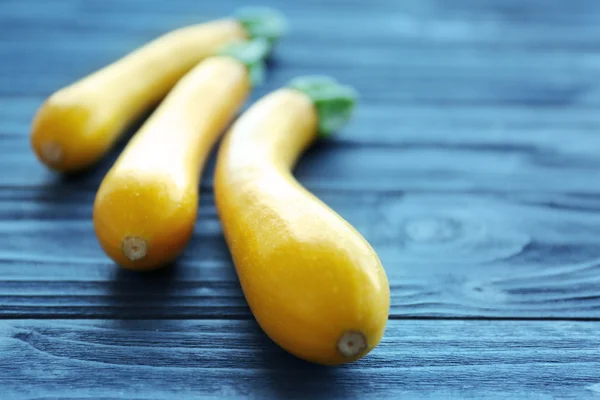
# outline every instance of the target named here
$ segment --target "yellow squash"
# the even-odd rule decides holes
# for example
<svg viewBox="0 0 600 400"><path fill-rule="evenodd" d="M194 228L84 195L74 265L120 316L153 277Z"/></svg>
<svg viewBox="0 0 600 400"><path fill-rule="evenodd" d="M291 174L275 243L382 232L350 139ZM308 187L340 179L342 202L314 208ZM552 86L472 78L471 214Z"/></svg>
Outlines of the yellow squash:
<svg viewBox="0 0 600 400"><path fill-rule="evenodd" d="M250 68L233 56L215 56L203 61L180 81L132 139L103 181L96 196L93 216L96 233L102 248L116 263L128 269L145 270L157 268L175 259L182 251L191 236L196 219L198 203L198 187L202 168L213 145L243 104L251 88ZM268 44L257 42L239 45L237 49L255 49L249 53L257 54L259 66L268 50Z"/></svg>
<svg viewBox="0 0 600 400"><path fill-rule="evenodd" d="M225 234L246 299L257 321L271 339L296 356L317 363L332 365L360 359L379 343L385 330L390 302L389 286L385 272L375 252L368 243L351 225L298 183L290 172L298 157L317 137L340 127L350 115L353 103L353 91L329 79L308 77L295 81L290 88L281 89L265 97L249 109L232 127L219 152L215 177L215 201Z"/></svg>
<svg viewBox="0 0 600 400"><path fill-rule="evenodd" d="M99 160L120 136L126 127L146 110L165 96L177 81L200 61L217 53L224 45L252 37L265 37L273 40L281 33L282 21L276 12L266 10L249 10L241 12L239 18L225 19L182 28L169 33L140 48L112 64L56 92L47 99L38 111L33 122L31 138L32 146L39 160L52 169L64 172L73 172L90 166Z"/></svg>

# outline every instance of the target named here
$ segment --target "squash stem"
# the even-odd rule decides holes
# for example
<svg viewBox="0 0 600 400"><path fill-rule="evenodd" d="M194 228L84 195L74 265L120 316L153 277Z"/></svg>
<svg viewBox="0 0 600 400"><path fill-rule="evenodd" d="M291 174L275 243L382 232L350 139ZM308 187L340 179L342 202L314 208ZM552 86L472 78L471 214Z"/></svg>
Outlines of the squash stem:
<svg viewBox="0 0 600 400"><path fill-rule="evenodd" d="M288 86L303 93L309 97L314 105L318 114L319 122L319 133L321 137L327 137L345 125L352 115L355 105L357 97L357 93L352 87L340 84L335 79L325 76L305 76L293 79Z"/></svg>
<svg viewBox="0 0 600 400"><path fill-rule="evenodd" d="M362 353L367 347L367 341L365 336L362 332L354 331L346 331L340 338L337 344L337 348L341 355L348 358L354 357Z"/></svg>
<svg viewBox="0 0 600 400"><path fill-rule="evenodd" d="M251 82L253 86L257 86L263 83L265 76L265 64L264 59L269 55L271 48L267 40L261 38L243 42L234 42L224 47L218 54L232 57L245 65L248 70Z"/></svg>
<svg viewBox="0 0 600 400"><path fill-rule="evenodd" d="M135 261L143 258L146 256L148 249L148 245L146 241L142 238L138 236L128 236L123 239L121 244L121 248L124 255L131 261Z"/></svg>
<svg viewBox="0 0 600 400"><path fill-rule="evenodd" d="M287 23L285 18L279 11L265 7L246 7L237 10L235 15L237 19L246 30L250 39L263 38L269 41L272 45L282 36L287 32Z"/></svg>

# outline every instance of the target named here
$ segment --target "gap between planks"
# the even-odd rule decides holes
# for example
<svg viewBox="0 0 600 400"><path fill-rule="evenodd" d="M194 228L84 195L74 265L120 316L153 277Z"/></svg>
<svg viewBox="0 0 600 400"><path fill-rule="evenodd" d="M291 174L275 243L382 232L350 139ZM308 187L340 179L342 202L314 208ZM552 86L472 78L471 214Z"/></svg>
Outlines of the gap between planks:
<svg viewBox="0 0 600 400"><path fill-rule="evenodd" d="M228 315L224 314L214 315L186 315L188 314L151 315L136 317L122 317L112 314L77 315L56 313L44 315L28 313L22 314L12 314L4 315L0 314L0 321L19 320L58 320L56 319L79 321L83 320L98 321L110 320L125 321L168 321L172 320L189 321L254 321L253 315ZM530 317L508 316L504 317L500 316L434 316L420 315L410 316L390 315L387 321L477 321L536 322L600 322L600 317Z"/></svg>

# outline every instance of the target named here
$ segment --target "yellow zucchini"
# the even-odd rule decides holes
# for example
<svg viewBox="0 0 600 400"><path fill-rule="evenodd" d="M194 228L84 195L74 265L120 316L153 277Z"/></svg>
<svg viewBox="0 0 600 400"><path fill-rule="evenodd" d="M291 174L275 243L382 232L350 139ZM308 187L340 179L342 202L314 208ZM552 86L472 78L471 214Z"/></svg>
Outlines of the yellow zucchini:
<svg viewBox="0 0 600 400"><path fill-rule="evenodd" d="M288 88L281 89L263 98L249 109L232 127L219 151L215 176L215 202L243 291L255 318L269 337L292 354L312 362L331 365L357 360L366 354L380 342L386 326L390 299L388 279L378 257L366 240L348 223L295 180L291 171L299 155L321 134L327 134L338 128L349 118L354 102L353 91L330 79L309 77L297 80Z"/></svg>
<svg viewBox="0 0 600 400"><path fill-rule="evenodd" d="M191 236L197 215L199 181L204 164L213 145L243 104L251 88L251 72L262 65L262 59L268 52L270 46L265 41L255 41L230 47L225 56L214 56L200 63L179 82L148 120L134 136L102 182L96 197L93 215L95 230L102 248L116 263L128 269L145 270L157 268L175 259L182 251Z"/></svg>
<svg viewBox="0 0 600 400"><path fill-rule="evenodd" d="M277 13L267 10L248 10L240 12L239 18L225 19L182 28L169 33L151 42L110 65L56 92L47 99L38 111L33 121L31 143L35 153L40 161L50 168L62 172L73 172L90 166L99 160L120 136L126 127L165 95L181 77L202 60L217 53L223 46L233 42L245 40L249 37L264 37L272 41L281 33L282 20Z"/></svg>

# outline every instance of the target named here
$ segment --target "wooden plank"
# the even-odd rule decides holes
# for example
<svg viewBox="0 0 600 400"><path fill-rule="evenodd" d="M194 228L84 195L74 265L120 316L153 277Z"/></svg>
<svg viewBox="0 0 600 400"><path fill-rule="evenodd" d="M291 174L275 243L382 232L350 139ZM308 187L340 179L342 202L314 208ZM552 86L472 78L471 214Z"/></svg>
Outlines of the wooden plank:
<svg viewBox="0 0 600 400"><path fill-rule="evenodd" d="M600 189L596 184L600 161L594 151L600 147L600 136L581 131L579 135L588 138L585 142L567 144L561 149L562 139L553 139L549 146L522 145L518 143L492 144L481 143L477 144L436 143L434 138L420 142L408 142L390 146L386 143L349 143L321 142L308 151L297 166L296 173L301 182L311 189L388 192L393 191L476 191L519 192L540 191L558 194L579 193L599 194ZM59 190L58 178L36 162L27 139L20 136L3 139L0 162L0 187L11 188L30 187L45 187L49 190ZM76 180L80 186L96 187L120 151L117 147L104 161L87 175L82 175ZM208 164L202 187L206 190L211 188L213 166L212 162ZM370 132L354 131L349 127L351 137L367 138ZM382 127L391 137L393 126ZM375 121L372 129L378 129ZM413 133L413 138L419 134Z"/></svg>
<svg viewBox="0 0 600 400"><path fill-rule="evenodd" d="M553 318L597 318L600 310L600 251L596 239L600 234L600 199L596 196L537 193L509 194L487 193L367 193L318 190L317 194L356 227L373 245L386 268L392 287L392 318L419 316ZM199 218L193 238L180 261L171 269L147 276L125 272L112 265L97 244L91 220L94 190L65 184L48 190L13 190L0 193L0 316L25 318L33 316L62 317L144 318L221 316L247 318L249 314L235 275L210 193L202 193Z"/></svg>
<svg viewBox="0 0 600 400"><path fill-rule="evenodd" d="M287 39L307 44L322 39L321 43L315 45L319 48L326 44L338 45L353 36L359 45L375 44L398 45L413 47L420 44L426 47L446 45L452 47L464 47L482 48L493 45L503 48L526 49L559 49L572 52L591 51L597 48L597 32L593 27L599 15L584 15L582 20L576 14L568 24L557 24L551 17L542 23L528 22L515 24L513 20L505 20L498 18L469 19L462 16L449 17L445 15L424 16L404 12L402 8L395 7L376 14L372 12L345 14L336 9L321 6L314 8L303 15L291 10L285 10L294 29ZM231 6L221 6L217 12L180 15L172 12L158 15L144 15L137 12L125 13L108 13L99 19L97 14L87 14L79 13L55 18L47 14L42 18L32 15L21 17L6 15L0 16L4 31L13 35L22 35L21 40L65 40L70 43L75 39L68 32L77 32L79 39L116 39L125 35L127 41L143 39L147 40L182 26L227 16L235 9ZM342 17L337 24L338 29L331 29L328 25L332 18ZM0 38L2 42L17 43L17 38ZM359 24L365 28L359 32L348 29ZM25 29L28 24L31 28Z"/></svg>
<svg viewBox="0 0 600 400"><path fill-rule="evenodd" d="M319 367L295 359L269 341L253 321L6 321L0 321L0 385L3 389L3 399L73 399L78 398L127 399L248 397L255 398L361 398L375 395L382 398L526 398L530 399L567 398L588 399L600 394L600 354L598 347L599 323L573 323L461 321L391 321L382 344L364 359L354 364L335 368Z"/></svg>
<svg viewBox="0 0 600 400"><path fill-rule="evenodd" d="M290 2L283 3L271 0L262 3L284 9L298 26L303 25L313 27L308 33L309 40L334 38L346 34L347 29L328 29L331 20L351 22L354 27L358 22L365 28L360 30L359 40L376 42L392 37L408 41L420 40L453 43L474 43L507 42L514 46L532 44L541 44L549 46L595 45L593 38L596 32L593 28L598 12L595 2L587 0L549 6L547 2L534 1L505 3L497 0L484 2L462 1L447 2L439 1L384 1L373 3L367 8L361 7L355 2L303 2L301 8ZM5 29L18 34L39 36L61 30L81 33L110 30L120 32L160 31L161 27L171 28L227 14L234 8L247 5L242 0L202 4L186 1L140 3L131 1L127 6L119 3L107 2L91 6L89 2L71 1L55 10L51 9L43 2L37 2L38 7L24 7L12 3L0 19ZM23 29L23 25L33 20L37 23L30 29Z"/></svg>
<svg viewBox="0 0 600 400"><path fill-rule="evenodd" d="M600 57L593 51L574 53L570 51L557 50L509 48L505 49L443 46L439 44L400 47L391 51L391 45L383 43L359 43L351 47L337 47L332 52L330 43L313 44L295 35L285 39L277 46L273 56L277 68L297 70L319 67L334 71L347 70L362 71L365 75L393 71L408 81L440 74L444 78L486 78L491 81L530 74L531 79L540 79L540 75L532 75L534 71L546 75L565 79L570 72L588 76L597 71L600 64ZM99 37L94 39L94 48L79 39L64 39L59 45L46 43L42 40L20 41L0 41L0 56L12 61L0 65L0 72L25 75L23 76L41 75L50 78L64 78L77 79L79 74L89 73L119 58L147 42L150 38L130 39L118 41L111 37Z"/></svg>
<svg viewBox="0 0 600 400"><path fill-rule="evenodd" d="M349 49L328 55L323 47L320 51L311 45L296 46L288 44L278 50L274 67L270 71L268 84L258 90L257 96L284 85L294 77L318 72L332 75L355 86L361 95L361 103L386 103L397 106L418 104L487 105L519 105L563 107L590 107L600 105L600 90L596 82L600 59L592 55L576 57L568 53L548 53L523 56L520 52L504 54L498 52L491 54L434 49L427 51L422 49L390 52L390 46L367 50ZM47 50L41 51L21 46L16 50L0 48L0 55L15 62L0 64L0 96L11 98L33 95L41 99L58 89L104 66L137 47L133 45L112 49L94 48L94 54L72 48L58 49L42 44ZM360 52L365 55L356 60L356 52ZM372 76L381 77L375 81Z"/></svg>
<svg viewBox="0 0 600 400"><path fill-rule="evenodd" d="M463 108L406 107L402 108L364 103L359 109L355 119L348 128L325 143L319 145L301 160L297 173L300 180L312 189L357 191L364 188L374 191L450 191L454 190L517 191L544 191L558 193L597 193L596 170L599 166L597 155L600 150L600 114L583 110L542 108L538 109L507 108L500 111L493 107ZM0 101L0 117L3 121L0 131L0 152L5 153L0 159L0 187L42 187L59 190L82 186L96 188L118 153L118 149L91 173L71 181L71 185L62 187L55 177L36 162L28 142L30 118L41 100L26 97L18 101ZM210 190L212 166L210 162L203 186L204 190Z"/></svg>
<svg viewBox="0 0 600 400"><path fill-rule="evenodd" d="M536 4L507 6L493 2L486 6L476 6L470 2L462 2L449 7L438 1L429 2L429 6L414 1L404 4L386 1L379 7L352 9L340 15L342 8L313 3L305 12L290 5L292 22L295 28L282 46L269 88L280 86L296 75L315 72L330 73L357 86L364 99L382 102L421 103L505 104L596 106L600 103L600 91L596 78L599 61L594 47L575 57L570 50L551 51L550 59L530 52L516 44L529 40L532 47L543 45L545 40L555 44L568 37L580 44L587 40L598 43L598 31L590 16L591 3L565 8L543 6L547 18L537 16L541 8ZM190 19L208 19L208 15L193 16L190 8L205 9L205 5L195 5L185 2L170 7L171 13L151 11L146 15L125 7L106 8L100 18L96 8L88 9L83 3L73 2L67 10L51 12L41 3L40 8L11 6L0 22L7 37L2 43L8 46L1 55L12 61L0 64L0 93L6 96L22 96L27 93L43 96L106 64L162 32L192 22L177 14L177 9L184 10ZM482 54L472 54L475 47L472 40L488 40ZM210 12L233 8L242 2L219 3ZM496 48L511 36L517 43L508 44L508 56ZM564 19L565 11L582 18ZM83 37L92 26L99 33ZM337 29L331 29L329 22L335 16ZM457 49L447 45L455 42L464 43ZM142 31L137 33L128 30L137 25ZM351 27L362 25L360 32ZM154 3L158 10L162 9L160 3ZM63 36L53 37L57 31ZM349 42L354 46L340 46ZM569 43L569 50L577 47ZM32 14L30 8L38 10Z"/></svg>
<svg viewBox="0 0 600 400"><path fill-rule="evenodd" d="M410 105L436 105L442 107L448 105L477 106L482 105L502 107L509 106L596 108L600 105L600 88L593 78L593 73L584 73L578 76L576 68L565 72L540 70L536 78L524 73L506 78L491 78L487 76L473 76L466 73L458 73L453 75L442 68L435 70L427 75L415 73L410 76L401 76L393 68L371 69L367 75L365 69L353 68L345 70L333 68L321 67L316 64L313 68L303 67L299 68L273 69L268 84L255 93L262 94L286 85L292 79L298 76L317 73L335 76L339 80L352 85L358 90L363 101L392 104L397 106ZM0 96L9 98L35 95L42 98L94 70L96 68L81 68L79 73L67 76L57 74L25 73L9 77L4 75L0 77ZM380 76L381 80L371 80L371 74ZM98 63L97 68L106 64Z"/></svg>
<svg viewBox="0 0 600 400"><path fill-rule="evenodd" d="M477 145L481 146L492 145L508 148L512 146L535 147L558 154L570 154L585 155L597 152L600 145L596 133L600 131L600 115L591 109L570 107L521 107L471 106L449 105L445 107L422 105L400 105L361 101L349 126L328 140L335 144L349 142L371 145L380 144L397 146L408 144L468 146ZM15 150L18 143L27 144L31 121L37 109L45 99L41 96L24 96L16 98L0 97L0 134L7 148L9 139L13 140L11 151L29 151L25 145Z"/></svg>

